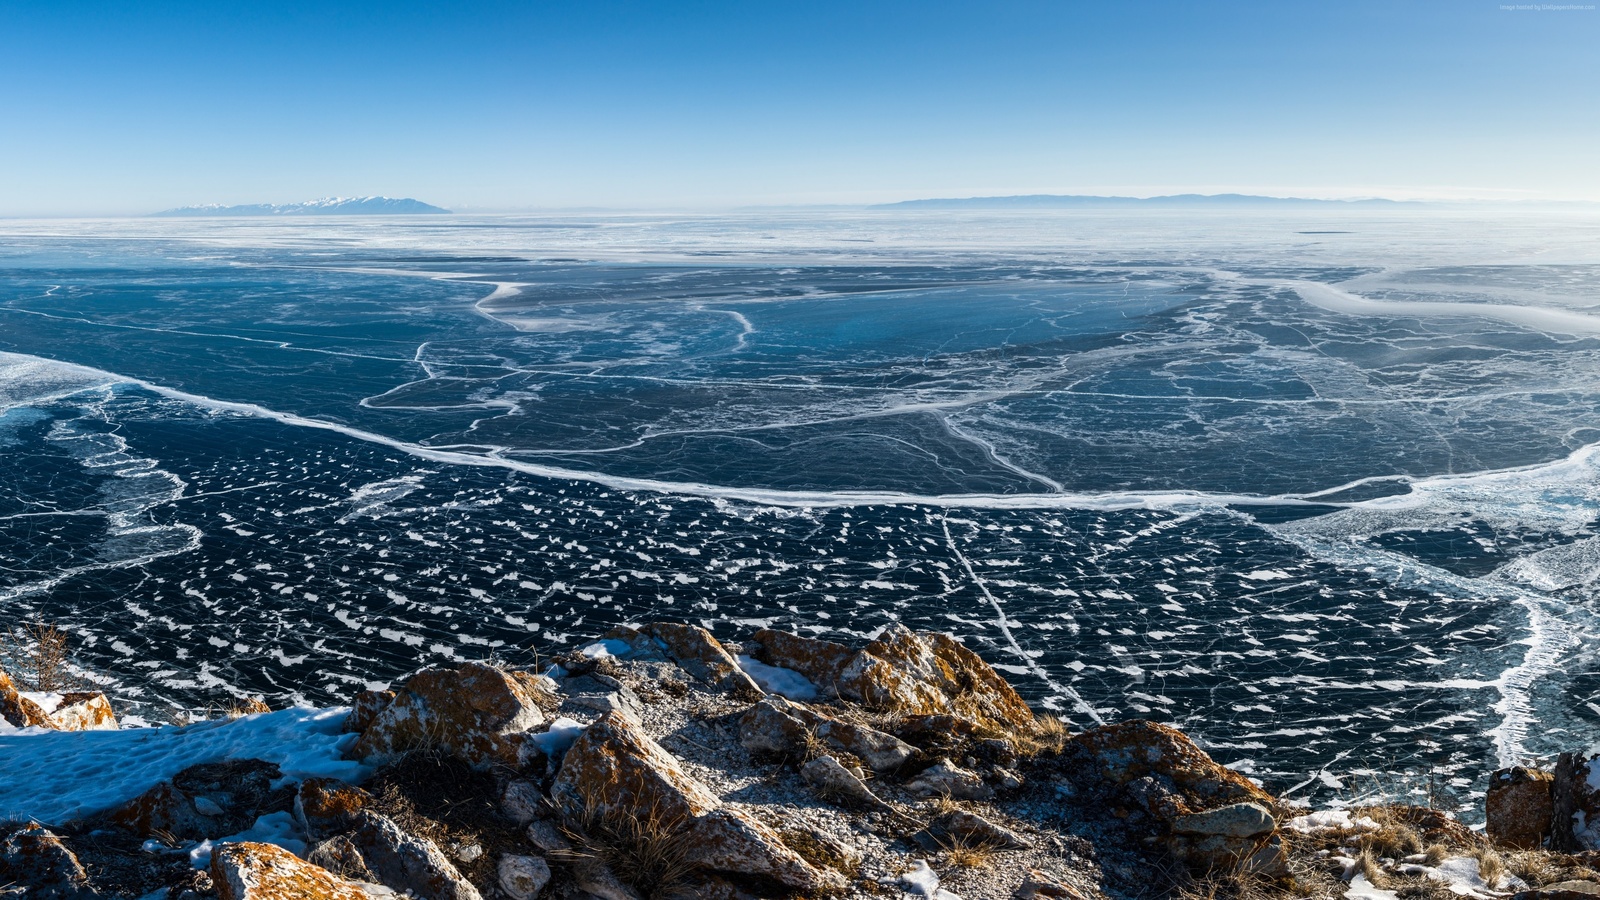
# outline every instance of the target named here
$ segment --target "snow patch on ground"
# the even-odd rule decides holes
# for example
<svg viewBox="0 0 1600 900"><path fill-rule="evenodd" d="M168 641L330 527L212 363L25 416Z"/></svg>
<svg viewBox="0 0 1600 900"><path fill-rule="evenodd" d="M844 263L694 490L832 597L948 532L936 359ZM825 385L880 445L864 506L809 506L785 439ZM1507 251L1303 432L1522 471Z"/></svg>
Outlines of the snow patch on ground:
<svg viewBox="0 0 1600 900"><path fill-rule="evenodd" d="M213 850L222 844L240 842L256 842L273 844L303 858L308 849L290 813L280 812L258 817L249 829L233 835L199 842L188 851L191 863L194 868L203 870L209 867Z"/></svg>
<svg viewBox="0 0 1600 900"><path fill-rule="evenodd" d="M1379 823L1369 817L1352 817L1348 810L1336 809L1310 813L1293 818L1284 823L1288 829L1304 834L1314 834L1329 831L1374 831L1379 829Z"/></svg>
<svg viewBox="0 0 1600 900"><path fill-rule="evenodd" d="M588 726L576 720L566 717L558 717L551 724L546 732L530 736L532 741L549 757L556 757L568 750Z"/></svg>
<svg viewBox="0 0 1600 900"><path fill-rule="evenodd" d="M359 737L339 733L349 709L340 707L325 709L297 708L178 727L125 729L118 731L57 732L36 730L0 732L0 817L31 819L51 826L124 803L189 766L229 759L259 759L277 764L288 781L323 775L355 782L369 774L362 764L342 759L342 751Z"/></svg>

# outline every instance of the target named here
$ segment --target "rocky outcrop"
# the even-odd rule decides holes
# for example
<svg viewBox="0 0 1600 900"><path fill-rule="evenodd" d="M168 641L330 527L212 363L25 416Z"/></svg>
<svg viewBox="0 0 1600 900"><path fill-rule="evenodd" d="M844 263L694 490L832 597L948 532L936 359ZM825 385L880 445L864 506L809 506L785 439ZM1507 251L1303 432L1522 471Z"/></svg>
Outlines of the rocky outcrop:
<svg viewBox="0 0 1600 900"><path fill-rule="evenodd" d="M36 727L60 731L110 730L119 727L109 701L102 692L71 692L59 694L28 694L20 691L12 678L4 670L0 670L0 719L15 727L22 728Z"/></svg>
<svg viewBox="0 0 1600 900"><path fill-rule="evenodd" d="M706 629L693 625L665 622L655 622L646 627L645 632L660 643L667 656L692 677L705 684L752 698L760 697L762 692L752 679L740 669L735 659Z"/></svg>
<svg viewBox="0 0 1600 900"><path fill-rule="evenodd" d="M523 764L524 733L545 720L536 695L542 689L532 676L479 663L467 663L455 669L426 669L406 679L391 702L375 715L350 753L356 758L389 757L408 750L434 749L453 754L477 766L505 765L515 768Z"/></svg>
<svg viewBox="0 0 1600 900"><path fill-rule="evenodd" d="M778 834L741 811L724 807L716 795L685 772L681 764L624 714L610 713L589 727L566 754L550 794L570 819L578 822L648 814L684 841L690 861L704 868L740 875L768 878L792 889L813 890L843 887L837 875L817 870L784 844Z"/></svg>
<svg viewBox="0 0 1600 900"><path fill-rule="evenodd" d="M111 812L50 832L11 829L0 878L15 878L23 844L32 847L28 897L74 896L105 884L121 897L205 895L212 888L188 861L228 835L269 834L305 859L256 843L223 843L212 852L211 871L219 895L257 898L407 895L423 900L697 897L734 900L764 896L863 896L908 889L932 896L1103 899L1147 894L1154 882L1236 885L1336 900L1365 857L1381 890L1424 897L1439 844L1456 855L1483 851L1485 843L1445 812L1385 806L1382 825L1357 811L1305 815L1216 761L1174 728L1134 719L1071 735L1055 723L1038 720L993 668L950 637L893 627L859 649L772 630L727 647L695 625L658 623L613 629L605 640L555 660L543 676L481 664L419 671L390 692L363 692L344 721L350 755L365 760L360 786L328 778L287 779L270 763L235 760L193 767ZM1507 847L1537 845L1540 822L1560 821L1566 803L1572 840L1593 839L1582 827L1595 806L1586 757L1571 755L1556 775L1519 770L1497 773L1488 801L1491 833ZM759 658L762 684L811 697L803 681L765 666L787 667L811 680L825 698L801 702L757 692L733 652ZM1550 864L1570 880L1590 858L1581 853ZM1306 873L1319 868L1338 878L1331 894ZM130 879L107 874L131 865L146 873ZM1572 900L1570 884L1539 900Z"/></svg>
<svg viewBox="0 0 1600 900"><path fill-rule="evenodd" d="M855 651L843 645L770 630L758 631L754 637L762 662L798 671L828 696L842 697L871 709L911 716L952 715L979 728L1004 732L1034 727L1035 719L1031 709L1010 684L976 654L947 635L915 632L895 624L864 648Z"/></svg>
<svg viewBox="0 0 1600 900"><path fill-rule="evenodd" d="M1176 804L1171 811L1172 815L1204 810L1231 803L1248 802L1270 805L1274 798L1244 776L1215 762L1212 758L1176 729L1145 720L1132 720L1088 730L1067 741L1067 753L1075 756L1098 778L1113 785L1126 786L1148 777L1171 794Z"/></svg>
<svg viewBox="0 0 1600 900"><path fill-rule="evenodd" d="M1541 847L1550 834L1554 811L1554 774L1519 766L1496 771L1491 775L1486 800L1486 835L1494 843L1514 849L1535 849Z"/></svg>
<svg viewBox="0 0 1600 900"><path fill-rule="evenodd" d="M219 900L371 900L371 896L358 885L334 875L325 869L302 860L289 852L271 844L248 842L222 844L213 853L210 868L211 875Z"/></svg>

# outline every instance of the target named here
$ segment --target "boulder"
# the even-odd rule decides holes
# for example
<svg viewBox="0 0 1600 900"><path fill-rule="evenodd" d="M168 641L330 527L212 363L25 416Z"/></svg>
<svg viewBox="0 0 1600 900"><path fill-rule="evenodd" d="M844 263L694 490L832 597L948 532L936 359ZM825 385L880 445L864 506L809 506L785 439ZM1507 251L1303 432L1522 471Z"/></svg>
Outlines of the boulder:
<svg viewBox="0 0 1600 900"><path fill-rule="evenodd" d="M961 768L946 760L941 760L921 773L905 785L906 790L917 796L925 798L945 798L959 800L987 800L993 798L994 792L977 773Z"/></svg>
<svg viewBox="0 0 1600 900"><path fill-rule="evenodd" d="M623 712L636 719L643 715L643 702L633 690L616 678L599 672L591 672L566 678L559 682L559 691L563 698L561 707L564 712L574 708L588 715L601 714L617 711Z"/></svg>
<svg viewBox="0 0 1600 900"><path fill-rule="evenodd" d="M1554 812L1553 773L1517 766L1495 771L1491 776L1485 804L1487 837L1496 844L1516 849L1528 850L1541 848L1550 833Z"/></svg>
<svg viewBox="0 0 1600 900"><path fill-rule="evenodd" d="M874 794L864 782L832 756L821 756L801 766L799 772L822 799L873 811L891 811L890 807Z"/></svg>
<svg viewBox="0 0 1600 900"><path fill-rule="evenodd" d="M650 815L679 833L689 848L689 861L702 867L733 874L769 878L791 888L809 891L843 887L838 875L816 870L785 845L774 831L739 811L722 807L719 798L685 771L680 762L644 733L637 721L613 711L587 728L566 754L550 794L570 820L579 822Z"/></svg>
<svg viewBox="0 0 1600 900"><path fill-rule="evenodd" d="M72 898L95 896L87 886L87 874L77 858L54 834L37 824L30 824L11 832L0 845L0 892L5 892L5 887L21 887L26 897L44 900L68 900Z"/></svg>
<svg viewBox="0 0 1600 900"><path fill-rule="evenodd" d="M824 698L838 697L838 686L841 676L859 651L841 644L764 628L752 636L754 657L764 663L797 671L813 683Z"/></svg>
<svg viewBox="0 0 1600 900"><path fill-rule="evenodd" d="M371 803L372 798L366 791L333 778L313 777L302 782L295 796L294 815L297 822L313 840L320 840L327 836L344 832L355 826L357 815Z"/></svg>
<svg viewBox="0 0 1600 900"><path fill-rule="evenodd" d="M601 636L600 643L620 649L626 647L622 652L612 651L613 655L632 661L651 662L664 662L669 661L660 642L645 630L628 625L617 625Z"/></svg>
<svg viewBox="0 0 1600 900"><path fill-rule="evenodd" d="M110 703L103 693L97 692L71 692L60 695L56 708L45 717L44 726L53 730L64 731L115 730L119 727Z"/></svg>
<svg viewBox="0 0 1600 900"><path fill-rule="evenodd" d="M347 836L376 880L392 890L407 892L420 900L482 900L479 892L454 866L436 844L429 839L407 833L387 817L369 810L362 810L356 814L352 829Z"/></svg>
<svg viewBox="0 0 1600 900"><path fill-rule="evenodd" d="M861 760L866 767L880 773L894 771L914 757L917 749L897 738L863 725L847 722L825 715L776 695L770 695L753 707L740 719L740 741L745 748L754 752L768 752L794 756L803 754L809 736L834 749L846 752Z"/></svg>
<svg viewBox="0 0 1600 900"><path fill-rule="evenodd" d="M536 782L525 779L516 779L509 782L502 793L500 804L500 812L509 819L519 825L525 825L540 817L543 812L544 794Z"/></svg>
<svg viewBox="0 0 1600 900"><path fill-rule="evenodd" d="M1243 838L1251 838L1276 831L1277 824L1270 811L1259 803L1248 802L1233 804L1202 812L1178 815L1170 821L1173 832L1198 836L1217 836Z"/></svg>
<svg viewBox="0 0 1600 900"><path fill-rule="evenodd" d="M396 693L386 690L363 690L356 695L351 702L350 712L341 730L347 733L360 733L366 731L376 720L378 715L393 702Z"/></svg>
<svg viewBox="0 0 1600 900"><path fill-rule="evenodd" d="M318 866L300 859L282 848L266 843L241 842L222 844L213 851L209 871L219 900L371 900L370 895L357 884L347 881Z"/></svg>
<svg viewBox="0 0 1600 900"><path fill-rule="evenodd" d="M1280 877L1287 874L1286 861L1281 843L1275 837L1277 824L1269 810L1258 803L1243 802L1196 813L1180 814L1170 820L1172 832L1168 839L1168 849L1175 857L1198 871L1233 871Z"/></svg>
<svg viewBox="0 0 1600 900"><path fill-rule="evenodd" d="M937 816L924 831L914 838L919 844L932 851L954 846L985 847L1000 850L1019 850L1031 848L1031 843L1015 832L974 813L957 810Z"/></svg>
<svg viewBox="0 0 1600 900"><path fill-rule="evenodd" d="M666 622L656 622L647 626L645 632L662 644L667 655L682 669L697 680L722 690L749 697L759 697L763 692L738 665L734 658L708 630L697 626Z"/></svg>
<svg viewBox="0 0 1600 900"><path fill-rule="evenodd" d="M570 869L574 885L581 891L600 900L645 900L641 894L622 880L606 865L595 860L582 860L572 864Z"/></svg>
<svg viewBox="0 0 1600 900"><path fill-rule="evenodd" d="M250 827L258 816L261 804L272 792L272 783L282 775L275 764L258 760L229 760L224 762L196 765L179 772L171 781L160 784L108 814L109 823L145 838L165 833L189 840L202 840L238 833Z"/></svg>
<svg viewBox="0 0 1600 900"><path fill-rule="evenodd" d="M376 879L367 868L358 848L348 836L340 834L314 844L306 855L308 861L346 879L360 882L375 883Z"/></svg>
<svg viewBox="0 0 1600 900"><path fill-rule="evenodd" d="M1244 776L1215 762L1181 732L1166 726L1144 720L1132 720L1088 730L1067 740L1065 753L1074 758L1093 778L1117 787L1125 787L1142 778L1151 777L1174 792L1183 800L1183 808L1174 811L1180 814L1240 802L1253 802L1271 806L1273 798Z"/></svg>
<svg viewBox="0 0 1600 900"><path fill-rule="evenodd" d="M454 755L477 767L503 766L520 767L523 761L523 733L544 721L533 676L509 672L474 661L453 669L425 669L409 677L392 700L363 732L350 753L355 758L388 757L413 749L439 749Z"/></svg>
<svg viewBox="0 0 1600 900"><path fill-rule="evenodd" d="M552 873L546 861L542 857L524 855L506 854L501 856L497 868L497 882L503 892L513 900L535 900L551 879Z"/></svg>

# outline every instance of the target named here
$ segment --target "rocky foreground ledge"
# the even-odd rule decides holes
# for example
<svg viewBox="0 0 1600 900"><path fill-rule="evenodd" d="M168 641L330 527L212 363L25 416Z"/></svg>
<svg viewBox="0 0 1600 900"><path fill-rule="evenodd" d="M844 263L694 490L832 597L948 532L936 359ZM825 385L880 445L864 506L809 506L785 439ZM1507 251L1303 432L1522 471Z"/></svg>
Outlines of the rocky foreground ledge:
<svg viewBox="0 0 1600 900"><path fill-rule="evenodd" d="M1136 719L1072 734L1055 718L1037 716L996 670L952 637L893 628L860 649L766 629L735 646L691 625L664 622L618 629L539 672L474 663L417 672L392 691L364 691L347 711L241 709L227 721L120 732L103 695L23 693L0 672L0 799L22 807L20 820L0 826L0 895L250 900L411 896L424 900L817 897L1047 898L1282 898L1592 900L1600 891L1600 856L1583 824L1600 816L1600 789L1589 785L1589 759L1566 755L1554 773L1522 768L1494 773L1485 837L1438 811L1400 805L1316 811L1291 805L1212 759L1176 729Z"/></svg>

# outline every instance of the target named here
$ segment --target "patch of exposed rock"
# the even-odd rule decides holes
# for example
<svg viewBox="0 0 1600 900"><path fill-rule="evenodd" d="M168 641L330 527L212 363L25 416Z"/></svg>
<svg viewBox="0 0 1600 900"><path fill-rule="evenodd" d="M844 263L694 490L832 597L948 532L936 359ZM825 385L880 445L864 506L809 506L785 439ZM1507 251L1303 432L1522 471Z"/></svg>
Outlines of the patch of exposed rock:
<svg viewBox="0 0 1600 900"><path fill-rule="evenodd" d="M362 691L345 721L349 755L374 767L359 786L321 777L294 782L273 765L255 760L221 760L187 769L128 803L80 821L0 831L0 884L27 885L29 897L252 898L409 896L429 900L811 897L950 896L965 898L1142 898L1202 891L1218 897L1342 897L1363 873L1355 857L1372 858L1373 890L1406 891L1468 866L1438 852L1483 853L1485 841L1438 811L1391 807L1378 820L1349 814L1310 816L1217 761L1175 728L1133 719L1074 734L1034 713L998 672L954 638L894 627L859 648L766 629L733 646L692 624L661 622L619 628L538 673L476 663L418 671L386 691ZM1600 813L1600 799L1586 789L1589 760L1574 756L1552 774L1520 769L1496 774L1489 796L1489 837L1511 849L1556 840L1561 812ZM1581 856L1548 870L1561 900L1595 880ZM1484 877L1485 890L1500 895L1536 884Z"/></svg>

